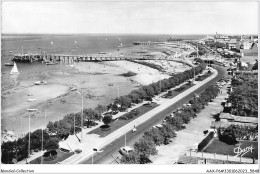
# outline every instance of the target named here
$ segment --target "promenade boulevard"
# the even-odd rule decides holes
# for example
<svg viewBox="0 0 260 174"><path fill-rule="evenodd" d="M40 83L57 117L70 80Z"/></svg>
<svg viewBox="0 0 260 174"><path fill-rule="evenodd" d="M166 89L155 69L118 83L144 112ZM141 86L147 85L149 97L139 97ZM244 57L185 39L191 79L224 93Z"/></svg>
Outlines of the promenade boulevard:
<svg viewBox="0 0 260 174"><path fill-rule="evenodd" d="M218 74L217 70L213 69L210 70L214 73L212 75L203 81L196 81L196 84L192 87L183 92L175 97L171 99L165 99L161 102L159 106L150 111L146 113L129 123L113 132L105 137L101 138L97 135L91 134L86 134L86 130L83 131L83 142L79 143L75 136L74 143L78 142L76 143L78 144L74 144L74 147L70 147L73 149L77 148L82 150L82 152L74 155L61 162L61 164L77 164L84 160L89 158L96 152L92 150L94 149L92 148L101 149L108 145L115 140L130 131L136 126L136 127L146 121L153 117L155 115L174 104L179 100L184 97L188 95L217 76ZM69 144L69 146L73 146L73 143L69 139L61 143ZM78 133L77 136L80 137L82 133ZM90 131L89 129L88 132Z"/></svg>

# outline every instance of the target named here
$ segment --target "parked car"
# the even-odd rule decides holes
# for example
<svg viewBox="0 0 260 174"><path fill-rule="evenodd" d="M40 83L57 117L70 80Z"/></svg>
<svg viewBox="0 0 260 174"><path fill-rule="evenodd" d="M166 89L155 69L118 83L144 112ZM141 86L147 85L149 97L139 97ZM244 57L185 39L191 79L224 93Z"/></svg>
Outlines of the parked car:
<svg viewBox="0 0 260 174"><path fill-rule="evenodd" d="M123 155L129 155L132 151L133 153L133 149L131 147L127 146L123 147L121 147L119 151L120 154Z"/></svg>

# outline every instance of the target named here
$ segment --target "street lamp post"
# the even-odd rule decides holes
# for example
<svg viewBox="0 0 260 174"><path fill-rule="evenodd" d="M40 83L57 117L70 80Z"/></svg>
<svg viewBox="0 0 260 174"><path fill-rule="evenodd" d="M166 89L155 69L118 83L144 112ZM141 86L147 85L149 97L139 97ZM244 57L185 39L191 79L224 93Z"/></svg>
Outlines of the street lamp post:
<svg viewBox="0 0 260 174"><path fill-rule="evenodd" d="M118 87L118 99L119 97L119 85Z"/></svg>
<svg viewBox="0 0 260 174"><path fill-rule="evenodd" d="M44 118L45 116L44 121L44 125L46 125L46 109L44 112ZM43 133L43 128L42 131L42 153L43 151L43 142L44 138ZM42 154L41 163L42 165L43 163L43 156Z"/></svg>
<svg viewBox="0 0 260 174"><path fill-rule="evenodd" d="M73 117L74 117L74 136L75 134L75 113Z"/></svg>
<svg viewBox="0 0 260 174"><path fill-rule="evenodd" d="M83 99L84 95L83 91L81 92L80 93L77 89L77 93L81 95L81 100L82 98L81 105L82 105L81 114L82 118L81 116L81 142L83 142ZM74 134L75 132L75 115L74 117Z"/></svg>
<svg viewBox="0 0 260 174"><path fill-rule="evenodd" d="M29 116L29 120L28 118L29 122L29 132L28 135L29 133L29 137L28 150L28 157L30 157L30 114ZM27 109L28 112L31 112L38 111L38 109ZM29 163L29 162L28 161L28 163Z"/></svg>
<svg viewBox="0 0 260 174"><path fill-rule="evenodd" d="M126 132L125 134L125 148L126 146Z"/></svg>

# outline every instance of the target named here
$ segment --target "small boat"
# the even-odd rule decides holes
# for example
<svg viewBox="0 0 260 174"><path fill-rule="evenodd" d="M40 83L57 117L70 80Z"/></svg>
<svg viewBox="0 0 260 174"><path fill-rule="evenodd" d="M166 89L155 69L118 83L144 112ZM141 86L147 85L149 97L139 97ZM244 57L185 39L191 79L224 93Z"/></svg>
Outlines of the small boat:
<svg viewBox="0 0 260 174"><path fill-rule="evenodd" d="M28 102L35 101L38 99L27 99Z"/></svg>
<svg viewBox="0 0 260 174"><path fill-rule="evenodd" d="M46 85L48 83L45 81L37 81L36 80L35 85Z"/></svg>
<svg viewBox="0 0 260 174"><path fill-rule="evenodd" d="M76 91L78 89L76 88L71 88L70 90L72 91Z"/></svg>
<svg viewBox="0 0 260 174"><path fill-rule="evenodd" d="M10 73L12 75L19 74L19 72L16 64L15 61L12 69Z"/></svg>
<svg viewBox="0 0 260 174"><path fill-rule="evenodd" d="M48 62L50 63L46 63L46 65L55 65L59 63L56 62Z"/></svg>
<svg viewBox="0 0 260 174"><path fill-rule="evenodd" d="M14 64L12 63L5 63L5 66L14 66Z"/></svg>
<svg viewBox="0 0 260 174"><path fill-rule="evenodd" d="M119 47L125 47L127 45L123 45L122 43L117 47L121 48Z"/></svg>
<svg viewBox="0 0 260 174"><path fill-rule="evenodd" d="M9 51L9 53L14 53L11 51Z"/></svg>
<svg viewBox="0 0 260 174"><path fill-rule="evenodd" d="M112 83L107 84L110 86L114 86L114 84Z"/></svg>
<svg viewBox="0 0 260 174"><path fill-rule="evenodd" d="M31 112L38 111L38 109L27 109L28 112Z"/></svg>
<svg viewBox="0 0 260 174"><path fill-rule="evenodd" d="M43 60L42 63L52 63L48 60Z"/></svg>
<svg viewBox="0 0 260 174"><path fill-rule="evenodd" d="M106 52L100 52L97 54L106 54Z"/></svg>

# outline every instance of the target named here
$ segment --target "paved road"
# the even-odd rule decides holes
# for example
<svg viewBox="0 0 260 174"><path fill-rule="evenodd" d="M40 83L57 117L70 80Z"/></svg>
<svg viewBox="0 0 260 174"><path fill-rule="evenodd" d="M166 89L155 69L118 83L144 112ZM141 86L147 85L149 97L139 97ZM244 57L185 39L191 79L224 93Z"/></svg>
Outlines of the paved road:
<svg viewBox="0 0 260 174"><path fill-rule="evenodd" d="M208 86L214 83L227 74L226 72L226 68L218 66L214 65L218 71L218 76L213 79L201 87L169 107L156 115L147 121L137 127L137 132L133 133L129 132L126 135L126 139L127 139L126 143L131 146L138 138L142 136L144 132L154 125L161 123L164 118L172 112L183 105L183 104L188 102L194 95L195 93L199 94L205 90ZM125 136L123 135L115 141L110 144L101 150L105 150L101 153L97 153L93 156L93 163L96 164L107 164L109 163L114 159L110 156L113 155L114 157L119 155L118 151L120 147L123 147L125 143ZM92 159L88 158L79 164L90 164L92 163Z"/></svg>

